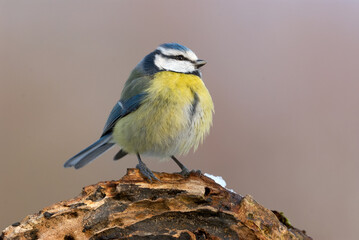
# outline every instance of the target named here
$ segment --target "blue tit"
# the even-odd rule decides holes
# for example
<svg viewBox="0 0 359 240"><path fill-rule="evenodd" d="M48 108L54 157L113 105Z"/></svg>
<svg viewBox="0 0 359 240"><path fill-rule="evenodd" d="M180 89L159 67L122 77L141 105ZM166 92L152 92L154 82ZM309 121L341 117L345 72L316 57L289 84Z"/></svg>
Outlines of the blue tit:
<svg viewBox="0 0 359 240"><path fill-rule="evenodd" d="M67 161L63 167L81 168L117 144L122 148L114 157L115 161L129 154L136 154L139 162L136 166L145 177L151 181L157 178L143 162L140 155L164 158L171 157L181 169L184 175L189 173L188 169L174 156L186 154L193 147L195 151L212 125L212 117L214 110L212 99L201 78L200 68L207 62L199 59L189 48L176 43L164 43L141 60L131 73L122 91L120 100L114 106L109 116L100 139Z"/></svg>

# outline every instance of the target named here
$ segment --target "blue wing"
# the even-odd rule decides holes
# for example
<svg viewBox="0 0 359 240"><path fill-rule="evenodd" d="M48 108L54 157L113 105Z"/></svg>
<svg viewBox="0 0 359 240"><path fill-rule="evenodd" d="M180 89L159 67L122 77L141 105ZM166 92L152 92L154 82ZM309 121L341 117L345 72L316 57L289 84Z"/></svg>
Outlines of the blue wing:
<svg viewBox="0 0 359 240"><path fill-rule="evenodd" d="M95 159L113 146L115 144L111 141L112 137L111 131L117 120L136 110L140 106L142 101L146 95L145 93L141 93L129 98L130 99L119 101L114 107L107 121L101 138L91 145L70 159L65 163L64 167L74 167L77 169L82 167ZM116 155L119 158L124 156L128 153L122 152Z"/></svg>
<svg viewBox="0 0 359 240"><path fill-rule="evenodd" d="M143 100L147 94L148 93L141 93L129 98L129 99L125 100L121 100L116 103L111 112L105 125L102 135L103 136L107 134L112 131L112 129L117 121L119 119L136 110L139 108Z"/></svg>

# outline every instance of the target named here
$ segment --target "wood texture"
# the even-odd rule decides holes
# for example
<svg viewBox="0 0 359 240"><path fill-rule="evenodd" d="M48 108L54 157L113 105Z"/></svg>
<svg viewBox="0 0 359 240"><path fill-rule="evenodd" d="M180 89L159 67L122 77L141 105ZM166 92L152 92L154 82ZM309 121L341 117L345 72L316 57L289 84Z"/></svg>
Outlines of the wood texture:
<svg viewBox="0 0 359 240"><path fill-rule="evenodd" d="M269 210L260 205L249 195L243 197L222 187L207 177L198 173L191 173L187 178L178 174L154 173L162 181L150 183L143 179L137 169L129 169L126 175L120 181L108 181L85 187L79 196L71 200L63 201L42 209L39 213L27 216L20 222L8 227L2 232L1 239L38 239L71 240L89 239L93 240L108 239L262 239L311 239L305 233L291 226L286 218L278 212Z"/></svg>

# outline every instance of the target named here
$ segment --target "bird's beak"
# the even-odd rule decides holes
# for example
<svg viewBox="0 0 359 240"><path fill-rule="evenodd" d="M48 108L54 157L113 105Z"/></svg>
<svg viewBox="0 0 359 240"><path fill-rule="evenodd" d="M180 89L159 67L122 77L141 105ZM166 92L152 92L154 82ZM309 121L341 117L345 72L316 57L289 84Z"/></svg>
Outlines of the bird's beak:
<svg viewBox="0 0 359 240"><path fill-rule="evenodd" d="M197 60L196 61L195 65L198 69L199 68L203 66L207 63L205 60L201 60L199 59Z"/></svg>

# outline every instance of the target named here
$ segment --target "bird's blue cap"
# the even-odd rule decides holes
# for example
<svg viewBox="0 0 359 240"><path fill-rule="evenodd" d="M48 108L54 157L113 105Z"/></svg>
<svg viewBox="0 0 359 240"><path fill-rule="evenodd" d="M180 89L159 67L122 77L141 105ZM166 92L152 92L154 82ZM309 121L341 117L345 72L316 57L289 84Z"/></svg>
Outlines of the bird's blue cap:
<svg viewBox="0 0 359 240"><path fill-rule="evenodd" d="M163 44L162 44L158 47L162 47L168 49L173 49L183 51L190 51L190 49L184 46L177 43L165 43Z"/></svg>

